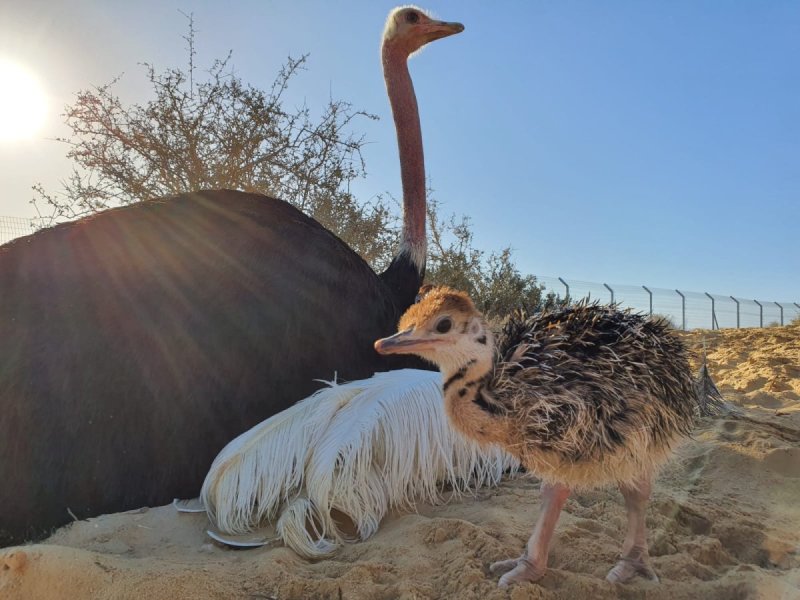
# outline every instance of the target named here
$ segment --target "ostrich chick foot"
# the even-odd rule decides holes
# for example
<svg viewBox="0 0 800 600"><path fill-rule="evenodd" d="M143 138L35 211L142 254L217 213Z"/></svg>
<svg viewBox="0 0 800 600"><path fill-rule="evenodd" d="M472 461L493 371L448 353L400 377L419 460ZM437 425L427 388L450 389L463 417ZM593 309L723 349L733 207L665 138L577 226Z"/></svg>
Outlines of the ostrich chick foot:
<svg viewBox="0 0 800 600"><path fill-rule="evenodd" d="M515 583L528 582L535 582L542 578L546 571L546 566L538 566L529 560L524 554L520 558L501 561L496 562L490 565L490 572L495 574L500 573L505 573L500 579L497 586L501 588L506 588Z"/></svg>
<svg viewBox="0 0 800 600"><path fill-rule="evenodd" d="M650 565L642 558L638 558L620 557L616 565L611 569L607 575L606 580L612 583L626 583L637 575L654 582L658 583L659 579Z"/></svg>

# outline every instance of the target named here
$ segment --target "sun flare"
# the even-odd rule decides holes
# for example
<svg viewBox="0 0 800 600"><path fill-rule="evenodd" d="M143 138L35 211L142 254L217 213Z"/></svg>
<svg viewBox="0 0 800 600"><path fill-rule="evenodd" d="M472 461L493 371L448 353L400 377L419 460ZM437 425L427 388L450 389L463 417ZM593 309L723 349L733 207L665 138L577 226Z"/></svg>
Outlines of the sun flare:
<svg viewBox="0 0 800 600"><path fill-rule="evenodd" d="M0 142L27 139L32 137L39 132L45 121L47 104L45 94L36 77L28 70L16 63L0 58Z"/></svg>

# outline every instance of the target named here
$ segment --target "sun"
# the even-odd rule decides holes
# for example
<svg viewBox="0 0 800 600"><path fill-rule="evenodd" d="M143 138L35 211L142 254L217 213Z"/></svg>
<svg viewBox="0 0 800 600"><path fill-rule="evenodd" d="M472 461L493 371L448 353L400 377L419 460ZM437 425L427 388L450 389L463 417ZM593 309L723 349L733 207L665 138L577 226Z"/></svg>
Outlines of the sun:
<svg viewBox="0 0 800 600"><path fill-rule="evenodd" d="M16 63L0 58L0 142L28 139L37 134L41 129L45 121L47 106L45 94L36 77L28 70Z"/></svg>

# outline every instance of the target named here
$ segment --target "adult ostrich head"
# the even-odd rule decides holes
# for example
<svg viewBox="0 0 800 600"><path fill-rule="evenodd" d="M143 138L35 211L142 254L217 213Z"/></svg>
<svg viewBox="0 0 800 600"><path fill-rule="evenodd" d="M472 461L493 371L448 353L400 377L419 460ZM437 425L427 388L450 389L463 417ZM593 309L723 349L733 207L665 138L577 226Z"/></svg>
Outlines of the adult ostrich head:
<svg viewBox="0 0 800 600"><path fill-rule="evenodd" d="M400 305L405 307L412 303L424 276L427 244L426 239L426 186L423 148L418 107L407 63L409 57L428 43L464 31L464 26L459 23L441 21L432 18L422 10L412 5L393 9L389 15L384 29L381 53L387 92L391 106L397 134L403 194L403 228L400 247L392 263L382 277L397 297L402 298Z"/></svg>
<svg viewBox="0 0 800 600"><path fill-rule="evenodd" d="M449 22L434 19L423 10L415 6L397 7L389 13L383 35L383 44L384 50L388 46L404 49L406 58L429 42L458 33L464 30L463 23Z"/></svg>

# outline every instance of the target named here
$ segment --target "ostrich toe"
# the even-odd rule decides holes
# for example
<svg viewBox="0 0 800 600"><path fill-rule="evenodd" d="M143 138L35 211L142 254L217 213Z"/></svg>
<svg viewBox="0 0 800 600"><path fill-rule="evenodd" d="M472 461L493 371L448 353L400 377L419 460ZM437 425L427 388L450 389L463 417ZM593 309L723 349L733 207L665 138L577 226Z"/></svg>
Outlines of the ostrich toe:
<svg viewBox="0 0 800 600"><path fill-rule="evenodd" d="M535 582L542 578L546 571L546 566L537 566L524 556L517 559L502 561L490 565L490 569L493 573L497 573L508 570L500 579L497 586L501 588L506 588L516 583L527 582Z"/></svg>
<svg viewBox="0 0 800 600"><path fill-rule="evenodd" d="M514 559L509 559L495 562L490 565L489 569L492 574L503 574L511 570L517 566L520 560L524 559L526 555L523 555L518 558Z"/></svg>
<svg viewBox="0 0 800 600"><path fill-rule="evenodd" d="M609 572L606 577L606 580L612 583L625 583L629 581L637 575L639 575L655 583L660 582L655 572L649 564L641 559L621 557L613 568Z"/></svg>

